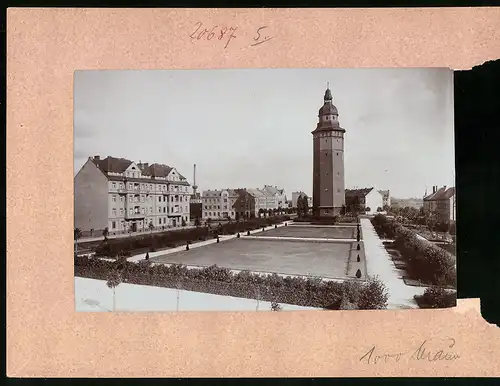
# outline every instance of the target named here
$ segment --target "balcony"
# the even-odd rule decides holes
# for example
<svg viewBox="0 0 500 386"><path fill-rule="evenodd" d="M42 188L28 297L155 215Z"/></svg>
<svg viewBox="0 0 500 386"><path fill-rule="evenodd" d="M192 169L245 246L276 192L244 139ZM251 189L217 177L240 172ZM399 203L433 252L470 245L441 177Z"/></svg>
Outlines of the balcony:
<svg viewBox="0 0 500 386"><path fill-rule="evenodd" d="M125 218L128 219L141 219L145 218L146 215L142 213L138 212L134 212L131 214L127 212L125 215Z"/></svg>

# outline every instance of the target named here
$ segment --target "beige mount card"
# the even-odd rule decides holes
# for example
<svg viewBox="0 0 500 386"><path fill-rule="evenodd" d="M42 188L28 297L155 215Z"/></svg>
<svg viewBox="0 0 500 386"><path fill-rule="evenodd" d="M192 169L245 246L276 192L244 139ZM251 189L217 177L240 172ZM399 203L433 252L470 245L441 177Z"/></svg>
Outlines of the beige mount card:
<svg viewBox="0 0 500 386"><path fill-rule="evenodd" d="M107 69L306 68L353 67L447 67L464 70L500 56L500 8L354 9L8 9L7 210L7 374L16 377L242 377L265 376L283 377L396 376L500 376L500 330L482 319L478 300L460 300L456 308L432 310L258 313L75 313L72 251L73 205L73 78L75 70Z"/></svg>

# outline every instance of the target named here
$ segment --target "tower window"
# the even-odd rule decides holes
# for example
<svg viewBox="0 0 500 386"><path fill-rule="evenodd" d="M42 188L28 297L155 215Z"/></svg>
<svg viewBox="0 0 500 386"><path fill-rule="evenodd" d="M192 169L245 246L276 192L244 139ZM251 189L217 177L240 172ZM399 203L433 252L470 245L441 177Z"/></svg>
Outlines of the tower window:
<svg viewBox="0 0 500 386"><path fill-rule="evenodd" d="M339 154L337 151L336 155L338 156Z"/></svg>

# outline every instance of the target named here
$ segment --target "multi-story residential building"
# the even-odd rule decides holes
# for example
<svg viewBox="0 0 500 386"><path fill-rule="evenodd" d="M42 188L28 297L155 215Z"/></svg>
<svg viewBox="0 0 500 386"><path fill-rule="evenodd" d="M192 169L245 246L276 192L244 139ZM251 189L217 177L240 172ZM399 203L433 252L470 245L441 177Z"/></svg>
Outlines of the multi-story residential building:
<svg viewBox="0 0 500 386"><path fill-rule="evenodd" d="M305 193L301 191L295 191L297 192L292 192L292 207L296 208L299 197L300 197L306 194Z"/></svg>
<svg viewBox="0 0 500 386"><path fill-rule="evenodd" d="M425 215L435 216L437 221L449 223L456 221L456 194L454 187L447 188L446 185L438 189L438 186L433 186L432 193L423 197L423 210Z"/></svg>
<svg viewBox="0 0 500 386"><path fill-rule="evenodd" d="M190 197L190 218L193 223L196 219L201 220L202 218L202 206L203 208L201 195L198 193L193 192Z"/></svg>
<svg viewBox="0 0 500 386"><path fill-rule="evenodd" d="M265 185L263 189L259 189L266 197L266 209L273 209L284 208L287 206L287 202L286 195L284 189L279 189L277 186Z"/></svg>
<svg viewBox="0 0 500 386"><path fill-rule="evenodd" d="M252 195L255 201L255 215L258 216L260 212L261 208L263 210L267 209L266 203L267 201L267 197L261 190L252 188L248 188L250 189L246 189L248 193Z"/></svg>
<svg viewBox="0 0 500 386"><path fill-rule="evenodd" d="M84 231L98 231L107 228L111 234L180 226L189 221L190 202L189 182L173 167L161 164L137 163L128 159L109 157L102 159L98 156L89 158L76 175L74 179L74 209L75 213L74 226Z"/></svg>
<svg viewBox="0 0 500 386"><path fill-rule="evenodd" d="M233 207L239 196L235 189L224 189L220 190L216 189L216 190L204 190L201 197L202 203L202 209L203 219L216 219L235 218L235 211Z"/></svg>
<svg viewBox="0 0 500 386"><path fill-rule="evenodd" d="M255 196L246 189L236 189L238 197L233 206L234 211L236 219L242 219L253 218L257 216L256 209L256 200Z"/></svg>
<svg viewBox="0 0 500 386"><path fill-rule="evenodd" d="M392 205L391 204L390 191L388 190L379 190L379 193L382 195L383 199L383 207L388 206L388 207Z"/></svg>
<svg viewBox="0 0 500 386"><path fill-rule="evenodd" d="M362 212L375 213L378 209L383 207L383 197L381 193L377 190L373 188L353 189L345 189L345 196L346 208L347 212L352 212L358 210Z"/></svg>

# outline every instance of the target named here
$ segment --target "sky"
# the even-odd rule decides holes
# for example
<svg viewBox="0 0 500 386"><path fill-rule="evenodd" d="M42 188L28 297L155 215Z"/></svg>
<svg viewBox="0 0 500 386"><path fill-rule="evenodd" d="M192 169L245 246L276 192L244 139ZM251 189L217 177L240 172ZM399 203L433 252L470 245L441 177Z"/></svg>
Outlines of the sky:
<svg viewBox="0 0 500 386"><path fill-rule="evenodd" d="M276 185L289 193L300 190L312 195L313 130L316 126L327 83L332 91L334 105L338 108L340 125L345 129L345 188L373 187L391 191L391 196L400 198L421 197L435 185L454 186L453 73L448 69L248 69L208 70L76 71L74 81L74 175L89 158L98 155L173 166L192 183L195 163L197 190L232 188L260 188L266 185Z"/></svg>

